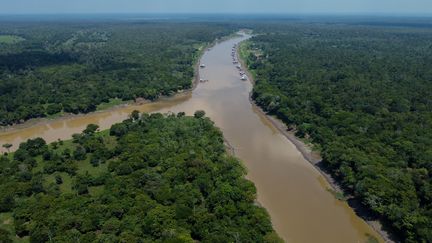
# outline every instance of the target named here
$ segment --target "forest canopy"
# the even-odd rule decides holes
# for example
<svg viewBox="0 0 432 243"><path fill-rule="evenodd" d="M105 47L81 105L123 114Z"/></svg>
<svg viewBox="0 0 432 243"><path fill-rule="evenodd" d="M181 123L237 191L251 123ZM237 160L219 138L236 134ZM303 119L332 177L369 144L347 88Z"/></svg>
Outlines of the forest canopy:
<svg viewBox="0 0 432 243"><path fill-rule="evenodd" d="M237 159L227 154L221 132L201 111L191 118L182 113L169 115L155 114L150 115L134 112L129 120L113 125L109 131L98 132L98 126L90 125L80 134L74 134L73 140L48 144L40 137L21 144L15 153L0 157L0 218L9 224L0 223L0 242L19 240L34 242L203 242L282 242L273 229L267 212L255 203L256 190L252 182L245 179L245 169Z"/></svg>
<svg viewBox="0 0 432 243"><path fill-rule="evenodd" d="M284 23L256 27L258 34L247 44L248 52L246 57L249 67L256 76L256 82L252 96L256 103L269 113L283 120L297 136L311 141L322 154L324 164L341 183L347 191L385 221L390 223L405 242L432 242L432 44L432 30L428 28L417 28L354 26L341 24L329 25Z"/></svg>
<svg viewBox="0 0 432 243"><path fill-rule="evenodd" d="M109 102L113 99L132 100L138 97L153 100L162 95L170 95L178 91L191 88L194 74L193 66L205 45L223 36L229 35L234 31L229 24L205 23L143 22L115 22L111 23L95 22L82 23L81 22L43 22L39 23L5 22L0 25L0 77L0 126L15 124L33 118L50 116L63 113L84 113L95 111L99 104Z"/></svg>

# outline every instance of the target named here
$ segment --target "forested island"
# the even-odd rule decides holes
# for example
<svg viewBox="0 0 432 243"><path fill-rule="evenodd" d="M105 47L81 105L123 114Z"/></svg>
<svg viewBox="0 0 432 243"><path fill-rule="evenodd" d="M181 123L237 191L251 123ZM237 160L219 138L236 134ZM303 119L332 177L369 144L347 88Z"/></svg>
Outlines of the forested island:
<svg viewBox="0 0 432 243"><path fill-rule="evenodd" d="M273 230L267 211L255 204L256 190L253 184L244 178L245 170L240 161L226 153L222 133L202 111L197 111L192 118L183 113L164 115L158 113L150 115L133 112L130 118L121 123L113 125L110 130L99 132L98 126L91 124L80 134L76 134L71 141L60 141L48 144L41 138L32 139L22 144L16 152L0 157L0 217L2 224L0 235L0 242L26 241L35 242L203 242L282 242Z"/></svg>
<svg viewBox="0 0 432 243"><path fill-rule="evenodd" d="M412 24L407 26L379 24L328 24L280 23L257 26L257 35L242 46L247 50L247 64L257 78L252 97L257 104L270 114L276 116L286 123L297 136L313 143L316 150L321 152L324 167L341 183L346 191L384 221L390 224L404 242L432 242L432 52L432 30L425 26Z"/></svg>
<svg viewBox="0 0 432 243"><path fill-rule="evenodd" d="M109 22L91 21L83 22L77 21L55 22L10 22L4 21L0 27L0 126L16 124L34 118L56 116L63 113L87 113L97 110L99 105L108 105L139 98L154 100L163 95L171 95L177 91L191 88L194 74L193 66L204 47L215 39L232 34L234 30L229 24L207 23L151 22Z"/></svg>

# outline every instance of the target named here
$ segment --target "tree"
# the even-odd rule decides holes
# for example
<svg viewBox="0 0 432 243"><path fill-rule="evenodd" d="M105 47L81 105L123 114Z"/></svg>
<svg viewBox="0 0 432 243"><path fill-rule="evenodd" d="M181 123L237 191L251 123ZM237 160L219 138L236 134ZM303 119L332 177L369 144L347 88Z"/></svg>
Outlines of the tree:
<svg viewBox="0 0 432 243"><path fill-rule="evenodd" d="M58 113L62 111L63 108L61 104L51 104L49 105L48 105L46 110L48 115L53 115Z"/></svg>
<svg viewBox="0 0 432 243"><path fill-rule="evenodd" d="M19 149L19 150L23 150L28 152L29 155L34 156L40 155L44 153L47 149L46 141L44 139L40 138L36 138L34 139L30 139L26 142L20 144Z"/></svg>
<svg viewBox="0 0 432 243"><path fill-rule="evenodd" d="M77 160L81 161L86 159L86 150L85 148L81 146L77 146L77 147L74 152L73 155L74 159Z"/></svg>
<svg viewBox="0 0 432 243"><path fill-rule="evenodd" d="M123 123L120 123L112 125L110 131L110 135L113 136L120 137L127 133L127 125Z"/></svg>
<svg viewBox="0 0 432 243"><path fill-rule="evenodd" d="M55 150L58 148L59 142L55 141L51 143L52 148Z"/></svg>
<svg viewBox="0 0 432 243"><path fill-rule="evenodd" d="M89 193L88 189L88 185L84 183L80 183L75 186L75 190L76 190L78 195L82 195L87 194Z"/></svg>
<svg viewBox="0 0 432 243"><path fill-rule="evenodd" d="M131 119L135 121L139 119L140 115L140 112L136 110L134 110L131 114L131 116L130 114Z"/></svg>
<svg viewBox="0 0 432 243"><path fill-rule="evenodd" d="M15 202L14 195L10 193L5 193L0 195L0 212L8 212L14 208L15 204Z"/></svg>
<svg viewBox="0 0 432 243"><path fill-rule="evenodd" d="M199 119L204 117L206 113L204 112L206 111L200 110L199 110L194 113L194 117Z"/></svg>
<svg viewBox="0 0 432 243"><path fill-rule="evenodd" d="M84 134L91 135L95 133L99 128L99 126L95 124L89 124L83 132Z"/></svg>
<svg viewBox="0 0 432 243"><path fill-rule="evenodd" d="M109 219L103 224L102 229L104 233L113 234L115 235L116 234L121 230L121 223L117 218L113 217Z"/></svg>
<svg viewBox="0 0 432 243"><path fill-rule="evenodd" d="M49 230L46 226L41 224L38 224L34 226L34 227L31 231L30 237L30 241L31 243L46 242L49 240Z"/></svg>
<svg viewBox="0 0 432 243"><path fill-rule="evenodd" d="M7 149L9 153L10 151L10 149L13 145L9 143L5 143L7 144L3 144L3 148Z"/></svg>
<svg viewBox="0 0 432 243"><path fill-rule="evenodd" d="M13 243L13 241L11 237L11 233L8 231L4 229L1 229L0 227L0 242L5 243Z"/></svg>

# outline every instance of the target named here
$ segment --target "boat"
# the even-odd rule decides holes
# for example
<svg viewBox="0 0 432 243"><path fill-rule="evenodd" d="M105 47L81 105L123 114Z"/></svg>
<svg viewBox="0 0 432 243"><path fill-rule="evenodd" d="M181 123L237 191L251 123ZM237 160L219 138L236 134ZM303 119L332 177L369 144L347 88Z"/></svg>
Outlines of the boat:
<svg viewBox="0 0 432 243"><path fill-rule="evenodd" d="M200 68L205 68L207 66L204 64L200 64Z"/></svg>

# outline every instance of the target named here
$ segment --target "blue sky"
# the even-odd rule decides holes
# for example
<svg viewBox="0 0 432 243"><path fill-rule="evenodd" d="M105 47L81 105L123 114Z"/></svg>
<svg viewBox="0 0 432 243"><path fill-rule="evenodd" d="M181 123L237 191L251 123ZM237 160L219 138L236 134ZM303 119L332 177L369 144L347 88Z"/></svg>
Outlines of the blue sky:
<svg viewBox="0 0 432 243"><path fill-rule="evenodd" d="M360 13L411 14L419 13L432 15L432 0L0 0L0 14L21 14L30 13L34 14L45 13L145 13Z"/></svg>

